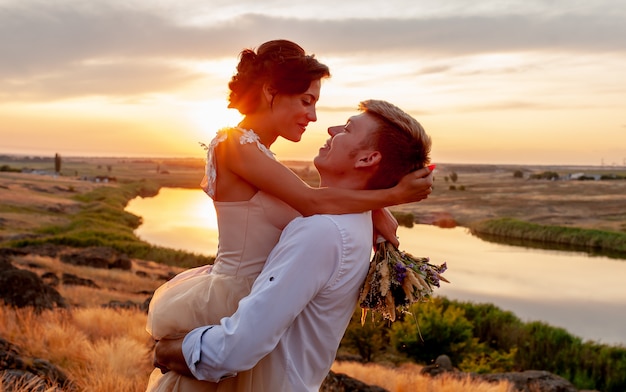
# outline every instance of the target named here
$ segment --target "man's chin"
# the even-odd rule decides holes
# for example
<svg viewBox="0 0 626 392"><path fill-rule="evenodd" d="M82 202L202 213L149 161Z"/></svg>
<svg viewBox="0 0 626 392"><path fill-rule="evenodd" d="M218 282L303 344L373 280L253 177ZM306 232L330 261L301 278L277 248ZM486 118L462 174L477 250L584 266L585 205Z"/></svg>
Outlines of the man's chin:
<svg viewBox="0 0 626 392"><path fill-rule="evenodd" d="M321 158L319 154L313 159L313 163L316 168L319 172L319 167L318 167L321 162Z"/></svg>

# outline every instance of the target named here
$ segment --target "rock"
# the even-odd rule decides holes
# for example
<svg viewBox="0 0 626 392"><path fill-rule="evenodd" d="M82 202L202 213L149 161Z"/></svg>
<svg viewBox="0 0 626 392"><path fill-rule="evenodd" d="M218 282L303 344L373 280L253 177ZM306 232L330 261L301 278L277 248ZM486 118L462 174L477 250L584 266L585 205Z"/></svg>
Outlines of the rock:
<svg viewBox="0 0 626 392"><path fill-rule="evenodd" d="M578 392L577 388L565 379L547 371L531 370L521 372L512 372L481 375L482 379L487 381L494 382L502 380L507 380L515 387L514 392Z"/></svg>
<svg viewBox="0 0 626 392"><path fill-rule="evenodd" d="M17 268L13 266L10 260L10 258L1 256L0 254L0 273L11 270L16 270Z"/></svg>
<svg viewBox="0 0 626 392"><path fill-rule="evenodd" d="M428 365L423 367L420 372L422 375L436 376L443 373L450 372L458 372L458 369L453 368L450 358L446 355L439 355L436 360L434 364Z"/></svg>
<svg viewBox="0 0 626 392"><path fill-rule="evenodd" d="M38 311L45 309L53 309L56 307L68 307L62 296L52 287L45 284L41 278L34 273L30 271L14 268L0 271L0 297L7 305L17 307L17 308L32 306Z"/></svg>
<svg viewBox="0 0 626 392"><path fill-rule="evenodd" d="M45 392L61 388L65 391L73 391L78 390L74 385L62 371L48 361L42 359L29 357L24 357L21 352L20 348L0 337L0 390L12 390L7 388L11 383L15 384L18 383L22 385L28 383L28 391L40 391Z"/></svg>
<svg viewBox="0 0 626 392"><path fill-rule="evenodd" d="M60 260L65 263L82 266L87 266L97 268L130 270L132 266L132 262L128 256L108 247L91 247L89 248L76 249L60 255Z"/></svg>
<svg viewBox="0 0 626 392"><path fill-rule="evenodd" d="M389 392L385 389L377 386L370 386L360 381L343 374L330 371L323 382L320 388L319 392Z"/></svg>
<svg viewBox="0 0 626 392"><path fill-rule="evenodd" d="M14 256L23 256L28 254L28 252L21 249L15 248L0 248L0 260L9 260Z"/></svg>
<svg viewBox="0 0 626 392"><path fill-rule="evenodd" d="M0 390L5 391L19 391L26 390L29 392L46 392L50 391L50 385L42 378L32 373L23 370L9 369L7 370L0 370Z"/></svg>
<svg viewBox="0 0 626 392"><path fill-rule="evenodd" d="M67 273L63 273L62 276L62 280L63 284L68 285L74 285L85 286L95 288L100 288L93 280L79 277L75 275Z"/></svg>
<svg viewBox="0 0 626 392"><path fill-rule="evenodd" d="M152 299L152 296L150 296L141 304L140 309L141 310L145 312L147 314L148 312L150 303Z"/></svg>
<svg viewBox="0 0 626 392"><path fill-rule="evenodd" d="M20 249L22 251L26 254L34 254L46 257L55 258L67 249L65 246L58 245L46 243L43 244L29 245Z"/></svg>
<svg viewBox="0 0 626 392"><path fill-rule="evenodd" d="M142 309L143 304L138 304L134 302L129 300L125 301L112 300L107 304L106 304L100 306L104 308L121 309Z"/></svg>
<svg viewBox="0 0 626 392"><path fill-rule="evenodd" d="M452 366L452 363L449 357L445 355L440 355L437 359L434 364L426 366L421 370L421 374L427 375L435 377L441 374L451 375L460 378L465 378L470 377L477 380L491 382L508 381L513 387L512 392L578 392L575 386L565 379L547 371L527 370L529 371L485 374L468 373L462 372Z"/></svg>
<svg viewBox="0 0 626 392"><path fill-rule="evenodd" d="M44 283L52 287L57 287L60 282L59 278L55 273L51 272L47 272L41 275L41 277Z"/></svg>

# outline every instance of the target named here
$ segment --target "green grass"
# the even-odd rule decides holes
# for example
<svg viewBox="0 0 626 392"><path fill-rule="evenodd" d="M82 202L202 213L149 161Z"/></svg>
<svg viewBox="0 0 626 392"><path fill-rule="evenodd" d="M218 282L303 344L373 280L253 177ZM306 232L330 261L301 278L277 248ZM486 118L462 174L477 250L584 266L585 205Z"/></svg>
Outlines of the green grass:
<svg viewBox="0 0 626 392"><path fill-rule="evenodd" d="M530 241L539 243L570 246L576 248L585 248L591 250L597 250L616 253L626 255L626 233L589 229L534 224L510 218L500 218L474 223L471 228L472 233L479 236L484 235Z"/></svg>
<svg viewBox="0 0 626 392"><path fill-rule="evenodd" d="M84 194L73 195L73 198L81 203L80 210L76 213L66 215L67 223L46 226L36 229L34 238L29 238L5 242L4 246L21 247L49 243L76 247L107 246L126 253L129 257L155 261L169 265L174 265L186 268L212 263L215 258L151 245L141 240L134 234L134 230L141 224L141 218L124 210L128 201L137 196L152 196L157 194L160 185L155 182L142 180L122 184L115 186L103 186Z"/></svg>

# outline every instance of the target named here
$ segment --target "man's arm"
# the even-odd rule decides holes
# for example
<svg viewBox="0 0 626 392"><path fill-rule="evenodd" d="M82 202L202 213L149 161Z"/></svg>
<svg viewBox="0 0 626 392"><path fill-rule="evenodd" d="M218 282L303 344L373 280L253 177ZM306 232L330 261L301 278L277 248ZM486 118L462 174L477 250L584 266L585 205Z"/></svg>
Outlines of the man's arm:
<svg viewBox="0 0 626 392"><path fill-rule="evenodd" d="M196 328L187 335L181 345L181 340L162 341L157 344L157 363L182 374L180 356L184 356L187 367L196 378L215 382L241 371L250 369L262 358L276 347L280 338L302 310L328 282L336 271L336 264L340 261L341 253L340 235L335 225L323 216L314 216L307 218L298 218L286 227L280 241L270 255L262 272L254 283L251 293L240 302L238 309L233 316L222 319L219 325Z"/></svg>

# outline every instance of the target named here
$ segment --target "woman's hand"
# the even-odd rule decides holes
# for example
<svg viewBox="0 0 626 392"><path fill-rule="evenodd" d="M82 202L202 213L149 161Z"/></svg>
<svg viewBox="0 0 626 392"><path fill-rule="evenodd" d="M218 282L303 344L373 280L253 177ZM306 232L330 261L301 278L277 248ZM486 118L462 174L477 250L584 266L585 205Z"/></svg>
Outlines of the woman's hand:
<svg viewBox="0 0 626 392"><path fill-rule="evenodd" d="M392 244L397 247L399 246L399 242L397 235L398 222L387 208L374 210L372 212L372 218L374 229L374 243L375 245L379 235Z"/></svg>
<svg viewBox="0 0 626 392"><path fill-rule="evenodd" d="M426 199L432 191L433 177L432 172L428 167L426 167L407 174L400 181L394 189L397 190L401 204L406 203L417 202Z"/></svg>

